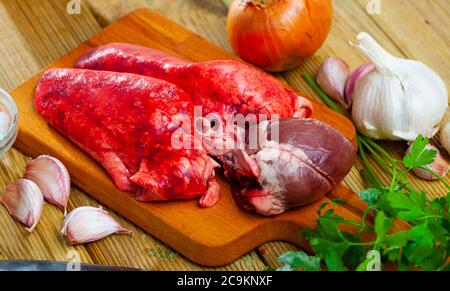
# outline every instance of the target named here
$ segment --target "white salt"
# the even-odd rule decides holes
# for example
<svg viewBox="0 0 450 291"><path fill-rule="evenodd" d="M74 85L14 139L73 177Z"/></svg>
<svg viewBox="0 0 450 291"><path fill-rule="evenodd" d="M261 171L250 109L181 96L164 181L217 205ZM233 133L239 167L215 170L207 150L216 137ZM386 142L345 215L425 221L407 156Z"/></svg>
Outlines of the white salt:
<svg viewBox="0 0 450 291"><path fill-rule="evenodd" d="M10 123L10 118L8 113L4 111L0 111L0 140L6 135L9 129Z"/></svg>

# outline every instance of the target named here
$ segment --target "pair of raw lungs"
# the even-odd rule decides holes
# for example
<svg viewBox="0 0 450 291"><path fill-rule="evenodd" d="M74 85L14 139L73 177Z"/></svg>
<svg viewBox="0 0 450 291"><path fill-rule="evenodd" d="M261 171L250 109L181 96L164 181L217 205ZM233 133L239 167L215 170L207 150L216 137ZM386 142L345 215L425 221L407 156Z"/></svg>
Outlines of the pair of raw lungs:
<svg viewBox="0 0 450 291"><path fill-rule="evenodd" d="M201 198L199 202L204 208L214 205L219 199L219 187L214 176L215 168L223 166L225 174L232 186L234 196L240 206L265 215L279 214L290 208L300 206L321 198L343 179L351 167L355 156L355 148L345 137L327 125L311 119L312 106L306 99L297 95L272 76L237 61L214 61L202 63L193 63L147 48L126 44L110 44L92 50L80 59L75 69L50 69L40 79L36 93L36 109L50 124L101 163L120 190L136 192L136 198L141 201ZM202 114L216 116L214 123L226 123L230 116L252 116L247 123L231 126L232 130L197 135L195 106L201 106ZM250 147L250 128L255 129L258 140L257 144Z"/></svg>

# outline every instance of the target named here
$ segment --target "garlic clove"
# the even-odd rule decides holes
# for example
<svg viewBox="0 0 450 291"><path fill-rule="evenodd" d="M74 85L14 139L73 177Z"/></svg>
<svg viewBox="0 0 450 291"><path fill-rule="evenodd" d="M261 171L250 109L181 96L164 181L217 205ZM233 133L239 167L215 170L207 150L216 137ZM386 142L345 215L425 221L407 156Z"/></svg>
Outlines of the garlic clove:
<svg viewBox="0 0 450 291"><path fill-rule="evenodd" d="M345 88L347 80L350 74L349 66L345 61L337 57L330 57L320 66L319 71L316 77L316 80L319 85L331 98L339 103L348 109L349 105L345 97Z"/></svg>
<svg viewBox="0 0 450 291"><path fill-rule="evenodd" d="M40 188L44 197L48 202L57 206L63 210L66 215L66 208L70 193L70 177L68 172L64 165L57 159L46 155L42 155L28 163L25 171L24 178L34 181Z"/></svg>
<svg viewBox="0 0 450 291"><path fill-rule="evenodd" d="M450 164L444 159L439 150L436 146L429 144L426 147L426 149L433 150L437 151L437 155L435 161L431 164L426 166L427 169L432 171L434 172L441 177L445 177L448 172L450 168ZM411 171L418 177L424 180L432 181L434 180L438 180L438 178L424 170L420 168L415 168ZM406 153L410 153L411 149L411 145L407 150Z"/></svg>
<svg viewBox="0 0 450 291"><path fill-rule="evenodd" d="M375 68L375 65L368 63L369 64L364 64L357 68L350 76L347 80L346 86L345 89L345 97L350 107L353 101L353 97L352 97L357 81L368 73Z"/></svg>
<svg viewBox="0 0 450 291"><path fill-rule="evenodd" d="M32 232L38 223L41 216L44 204L43 194L37 185L32 181L24 179L21 179L6 187L3 195L0 199L0 201L6 208L10 214L12 216L18 221L26 226L28 231Z"/></svg>
<svg viewBox="0 0 450 291"><path fill-rule="evenodd" d="M446 151L450 154L450 122L448 122L442 129L440 135L440 140L442 145Z"/></svg>
<svg viewBox="0 0 450 291"><path fill-rule="evenodd" d="M132 232L124 228L105 211L101 208L98 208L87 206L77 208L69 213L64 219L61 231L62 235L66 238L69 243L74 244L81 244L96 241L104 238L112 234L132 234Z"/></svg>

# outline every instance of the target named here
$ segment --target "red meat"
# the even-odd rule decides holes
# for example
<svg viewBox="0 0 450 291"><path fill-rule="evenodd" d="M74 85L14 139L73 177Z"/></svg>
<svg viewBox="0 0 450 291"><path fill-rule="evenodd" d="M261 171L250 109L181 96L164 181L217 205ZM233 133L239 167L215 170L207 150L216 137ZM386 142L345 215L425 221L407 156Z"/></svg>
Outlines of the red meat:
<svg viewBox="0 0 450 291"><path fill-rule="evenodd" d="M268 135L270 141L260 144L255 148L249 146L249 135L242 127L236 126L234 131L224 136L207 135L203 144L210 154L221 160L225 168L225 174L232 184L233 193L238 203L246 209L253 210L265 215L273 215L281 213L290 208L304 205L322 197L341 181L351 168L356 152L354 146L336 130L318 121L306 119L312 112L311 104L304 98L297 95L273 77L242 63L234 61L213 61L201 63L192 63L152 49L126 44L110 44L92 50L79 60L76 67L88 69L134 73L162 79L177 85L192 96L194 105L202 105L203 114L215 113L224 121L227 114L264 114L271 118L275 114L284 120L268 122L260 120L259 132ZM231 147L226 141L224 149L220 150L214 146L230 135L233 141L241 141L242 148ZM268 128L276 124L279 134L276 141Z"/></svg>
<svg viewBox="0 0 450 291"><path fill-rule="evenodd" d="M212 61L200 63L194 63L148 48L129 44L113 43L93 49L78 61L75 67L87 69L134 73L162 79L177 85L192 96L195 105L203 105L203 114L216 113L223 116L227 113L238 114L276 114L283 118L297 117L302 118L312 116L312 107L309 101L303 97L296 95L292 90L288 89L277 79L255 68L237 61L225 60Z"/></svg>
<svg viewBox="0 0 450 291"><path fill-rule="evenodd" d="M50 124L97 160L106 170L120 190L137 192L137 199L143 201L178 199L188 199L204 195L200 201L201 206L211 206L217 202L220 189L214 178L214 168L219 165L207 155L204 149L178 149L173 147L171 140L174 132L179 129L179 116L186 116L192 119L193 109L191 98L178 87L164 81L132 74L71 69L50 69L41 77L36 92L36 109ZM187 137L195 139L186 133Z"/></svg>
<svg viewBox="0 0 450 291"><path fill-rule="evenodd" d="M320 121L309 119L286 119L278 121L263 122L258 125L259 134L268 137L266 141L261 142L258 149L247 152L247 158L243 159L241 152L233 152L222 157L225 167L225 174L232 183L232 192L239 204L247 210L253 210L264 215L274 215L279 214L290 208L301 206L320 199L342 181L351 168L356 155L356 150L351 142L334 129Z"/></svg>

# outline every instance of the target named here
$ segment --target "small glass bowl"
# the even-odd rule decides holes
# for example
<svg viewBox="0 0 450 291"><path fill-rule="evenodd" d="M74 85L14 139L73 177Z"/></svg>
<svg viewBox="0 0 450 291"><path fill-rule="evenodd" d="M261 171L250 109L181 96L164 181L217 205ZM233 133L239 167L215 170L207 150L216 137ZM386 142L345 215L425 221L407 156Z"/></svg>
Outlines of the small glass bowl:
<svg viewBox="0 0 450 291"><path fill-rule="evenodd" d="M18 112L17 107L11 96L4 90L0 88L0 111L4 111L8 114L10 119L9 124L9 128L5 135L0 137L0 158L11 148L15 141L17 137L18 131Z"/></svg>

